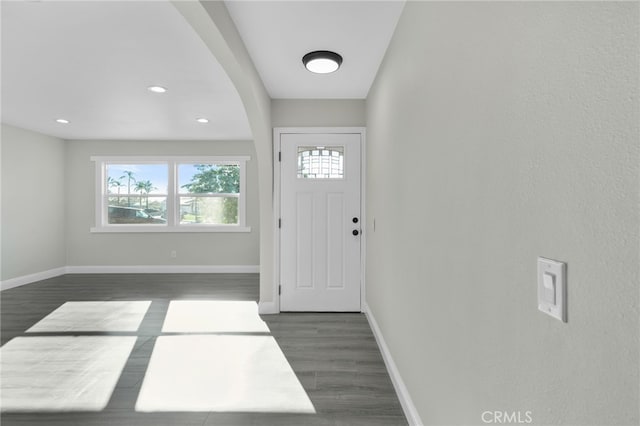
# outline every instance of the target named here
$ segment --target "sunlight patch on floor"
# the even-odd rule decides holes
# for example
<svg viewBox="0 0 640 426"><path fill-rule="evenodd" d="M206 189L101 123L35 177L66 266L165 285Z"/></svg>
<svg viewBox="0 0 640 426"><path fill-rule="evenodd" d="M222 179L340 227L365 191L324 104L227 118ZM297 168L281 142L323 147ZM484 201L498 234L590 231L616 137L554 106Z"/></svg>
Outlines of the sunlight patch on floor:
<svg viewBox="0 0 640 426"><path fill-rule="evenodd" d="M165 333L185 333L228 332L270 332L268 327L258 314L258 306L256 302L242 301L171 301L169 307L162 330Z"/></svg>
<svg viewBox="0 0 640 426"><path fill-rule="evenodd" d="M162 336L157 339L136 405L136 412L181 412L186 411L315 413L314 407L274 338L269 336L200 335L196 336Z"/></svg>
<svg viewBox="0 0 640 426"><path fill-rule="evenodd" d="M150 301L76 301L67 302L30 328L27 332L129 332L137 331L151 303Z"/></svg>
<svg viewBox="0 0 640 426"><path fill-rule="evenodd" d="M100 411L106 407L129 356L136 341L136 337L104 336L48 336L44 337L35 336L31 337L17 337L5 344L0 350L2 378L0 385L1 397L1 411L6 412L69 411Z"/></svg>

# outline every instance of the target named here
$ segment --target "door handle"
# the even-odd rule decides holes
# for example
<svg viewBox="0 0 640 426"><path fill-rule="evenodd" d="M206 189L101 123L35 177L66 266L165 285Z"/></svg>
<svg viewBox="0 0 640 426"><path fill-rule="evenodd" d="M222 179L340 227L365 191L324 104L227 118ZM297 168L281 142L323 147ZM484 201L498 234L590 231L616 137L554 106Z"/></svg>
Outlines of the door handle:
<svg viewBox="0 0 640 426"><path fill-rule="evenodd" d="M359 234L359 230L355 229L352 231L352 233L354 236L358 236Z"/></svg>

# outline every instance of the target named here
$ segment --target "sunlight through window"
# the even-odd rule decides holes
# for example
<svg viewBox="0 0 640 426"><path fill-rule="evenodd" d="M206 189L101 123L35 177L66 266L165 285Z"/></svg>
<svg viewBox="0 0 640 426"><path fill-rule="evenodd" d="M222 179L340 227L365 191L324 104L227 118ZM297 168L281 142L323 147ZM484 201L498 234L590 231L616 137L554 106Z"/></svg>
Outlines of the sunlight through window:
<svg viewBox="0 0 640 426"><path fill-rule="evenodd" d="M136 412L181 412L185 411L204 412L208 411L225 412L265 412L316 413L313 405L273 337L269 336L193 335L189 336L162 336L157 339L136 405Z"/></svg>
<svg viewBox="0 0 640 426"><path fill-rule="evenodd" d="M162 330L165 333L179 332L184 333L209 332L269 332L267 325L259 316L257 303L248 301L171 301Z"/></svg>
<svg viewBox="0 0 640 426"><path fill-rule="evenodd" d="M137 331L151 303L150 301L81 301L79 302L67 302L30 328L26 333L33 332L133 332Z"/></svg>
<svg viewBox="0 0 640 426"><path fill-rule="evenodd" d="M169 303L161 332L179 334L158 336L147 366L135 408L137 412L250 412L315 413L315 408L265 322L260 318L256 301L174 300ZM102 411L107 406L138 337L129 334L137 332L151 305L151 301L75 301L65 303L29 329L27 333L51 333L47 336L29 335L12 339L0 349L2 376L2 412L43 412ZM82 335L95 332L102 335ZM73 333L77 336L55 334Z"/></svg>
<svg viewBox="0 0 640 426"><path fill-rule="evenodd" d="M106 407L129 356L136 341L136 337L128 336L55 336L39 337L15 337L0 349L2 376L0 387L2 398L2 412L67 411L100 411Z"/></svg>

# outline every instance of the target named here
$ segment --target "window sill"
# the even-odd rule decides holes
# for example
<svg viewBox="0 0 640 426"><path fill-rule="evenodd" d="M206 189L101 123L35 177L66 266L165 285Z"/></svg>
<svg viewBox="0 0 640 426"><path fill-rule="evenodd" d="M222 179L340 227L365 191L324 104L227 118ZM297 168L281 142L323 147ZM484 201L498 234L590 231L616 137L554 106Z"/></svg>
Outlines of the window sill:
<svg viewBox="0 0 640 426"><path fill-rule="evenodd" d="M246 233L251 232L251 227L241 226L210 226L186 225L178 227L171 227L163 225L145 225L141 226L131 225L111 225L109 226L89 228L91 233L211 233Z"/></svg>

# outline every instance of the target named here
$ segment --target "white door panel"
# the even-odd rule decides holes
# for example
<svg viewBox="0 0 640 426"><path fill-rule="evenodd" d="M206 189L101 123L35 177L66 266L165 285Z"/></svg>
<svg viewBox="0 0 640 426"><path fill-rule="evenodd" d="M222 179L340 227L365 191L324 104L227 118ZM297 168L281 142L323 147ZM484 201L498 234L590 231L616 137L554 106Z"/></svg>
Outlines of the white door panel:
<svg viewBox="0 0 640 426"><path fill-rule="evenodd" d="M282 311L360 311L360 179L360 134L282 134L280 139L281 159L281 286L280 307Z"/></svg>

